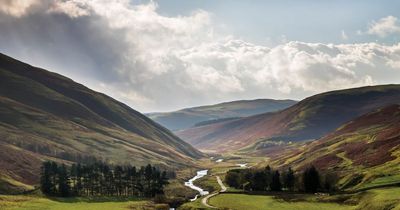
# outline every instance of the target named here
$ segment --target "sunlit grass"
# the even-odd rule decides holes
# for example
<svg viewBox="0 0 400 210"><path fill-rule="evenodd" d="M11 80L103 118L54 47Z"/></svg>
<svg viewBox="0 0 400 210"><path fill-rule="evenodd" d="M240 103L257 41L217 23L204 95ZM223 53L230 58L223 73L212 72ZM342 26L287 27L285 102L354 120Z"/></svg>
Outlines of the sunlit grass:
<svg viewBox="0 0 400 210"><path fill-rule="evenodd" d="M361 200L358 206L358 209L373 209L371 210L378 209L376 210L385 209L394 209L399 210L400 208L400 188L396 187L398 188L391 188L377 189L368 191L368 194L362 199Z"/></svg>
<svg viewBox="0 0 400 210"><path fill-rule="evenodd" d="M129 208L145 206L149 205L148 201L135 199L124 199L114 198L100 199L78 198L68 198L60 199L62 198L52 199L43 197L29 196L0 196L0 209L5 210L67 210L71 209L76 210L92 210L125 209L125 210Z"/></svg>
<svg viewBox="0 0 400 210"><path fill-rule="evenodd" d="M263 210L267 210L272 209L277 210L281 209L290 210L297 210L301 209L314 210L320 210L341 209L345 210L350 209L354 209L354 206L342 205L335 203L328 203L308 202L304 201L296 202L288 202L283 200L277 199L271 196L257 195L235 194L221 194L217 196L210 199L210 204L222 208L236 209L239 210L244 209Z"/></svg>
<svg viewBox="0 0 400 210"><path fill-rule="evenodd" d="M208 208L204 206L201 202L201 200L202 198L198 199L197 200L192 202L188 202L179 207L178 210L211 210L211 208Z"/></svg>

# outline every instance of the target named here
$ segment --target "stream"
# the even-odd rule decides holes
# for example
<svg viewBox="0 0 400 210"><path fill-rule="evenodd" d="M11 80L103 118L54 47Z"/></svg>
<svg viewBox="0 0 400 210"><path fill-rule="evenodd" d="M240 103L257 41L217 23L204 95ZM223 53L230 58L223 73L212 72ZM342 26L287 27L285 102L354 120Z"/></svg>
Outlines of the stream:
<svg viewBox="0 0 400 210"><path fill-rule="evenodd" d="M244 163L240 164L235 164L241 168L247 168L248 163Z"/></svg>
<svg viewBox="0 0 400 210"><path fill-rule="evenodd" d="M203 177L207 175L208 171L209 170L199 170L201 171L197 171L197 172L196 176L195 176L183 184L188 187L199 192L194 198L190 199L190 201L194 201L200 196L206 195L210 193L209 192L204 190L203 189L199 187L194 185L193 183L194 181Z"/></svg>

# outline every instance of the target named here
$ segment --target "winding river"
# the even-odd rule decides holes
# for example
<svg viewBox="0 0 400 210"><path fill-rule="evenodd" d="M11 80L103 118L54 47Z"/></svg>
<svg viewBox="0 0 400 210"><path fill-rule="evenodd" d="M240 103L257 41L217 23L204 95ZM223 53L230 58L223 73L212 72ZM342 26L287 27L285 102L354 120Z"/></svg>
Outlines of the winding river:
<svg viewBox="0 0 400 210"><path fill-rule="evenodd" d="M203 177L207 175L208 174L208 170L198 170L196 176L195 176L184 183L185 185L186 186L190 188L199 192L194 198L190 199L190 201L194 201L198 199L199 196L209 195L209 192L193 184L194 181ZM238 166L242 168L247 168L248 163L244 163L240 164L235 164ZM219 159L215 162L219 162L218 163L223 161L223 159Z"/></svg>
<svg viewBox="0 0 400 210"><path fill-rule="evenodd" d="M190 199L190 201L194 201L200 196L206 195L210 193L209 192L204 190L203 189L199 187L194 185L193 183L194 181L203 177L207 175L208 171L209 170L199 170L201 171L197 171L197 172L196 176L195 176L183 184L188 187L199 192L193 199Z"/></svg>

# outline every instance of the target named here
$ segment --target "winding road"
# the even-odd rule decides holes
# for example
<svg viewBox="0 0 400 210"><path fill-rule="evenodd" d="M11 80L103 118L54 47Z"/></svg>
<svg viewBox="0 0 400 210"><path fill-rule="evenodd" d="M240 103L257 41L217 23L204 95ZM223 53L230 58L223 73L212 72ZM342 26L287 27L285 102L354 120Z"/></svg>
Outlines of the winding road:
<svg viewBox="0 0 400 210"><path fill-rule="evenodd" d="M208 202L209 198L210 198L217 195L222 192L225 192L227 189L225 185L223 183L220 177L218 176L216 176L217 181L221 188L221 190L219 191L208 195L202 199L202 204L207 207L210 208L214 208L214 209L218 208L211 205L208 204Z"/></svg>

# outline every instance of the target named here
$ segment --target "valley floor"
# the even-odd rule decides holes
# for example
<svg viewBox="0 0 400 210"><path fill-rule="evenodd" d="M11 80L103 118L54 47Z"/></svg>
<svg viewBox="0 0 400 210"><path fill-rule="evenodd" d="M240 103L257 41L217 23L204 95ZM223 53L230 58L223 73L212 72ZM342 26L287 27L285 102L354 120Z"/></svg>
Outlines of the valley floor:
<svg viewBox="0 0 400 210"><path fill-rule="evenodd" d="M3 210L71 210L69 209L77 210L107 210L114 209L112 210L142 209L154 209L154 204L151 202L143 200L114 199L110 198L106 199L96 199L94 200L86 198L62 198L52 199L38 196L10 195L0 195L0 209Z"/></svg>
<svg viewBox="0 0 400 210"><path fill-rule="evenodd" d="M376 210L391 209L400 210L400 187L386 187L382 186L383 187L375 186L379 188L354 193L335 195L327 195L299 194L271 193L264 195L252 195L246 194L237 189L228 188L225 193L221 193L208 199L207 204L221 209L244 210L244 209L261 210L284 210L297 210L301 209L314 210L329 210L333 209L348 210ZM222 162L215 162L216 158L208 160L202 160L201 165L209 169L209 175L197 180L194 184L210 191L210 193L217 192L221 189L215 178L220 176L223 181L225 174L229 169L240 168L239 164L248 163L249 167L255 166L266 160L262 158L236 157L224 157ZM179 208L179 210L210 209L214 209L201 203L202 199L197 199L196 201L186 203Z"/></svg>
<svg viewBox="0 0 400 210"><path fill-rule="evenodd" d="M333 209L348 210L376 210L387 209L400 210L400 188L385 188L381 189L371 190L363 193L350 195L338 196L333 196L317 197L313 195L293 195L290 200L283 199L278 196L255 195L239 194L230 194L232 193L221 194L210 199L210 204L214 206L222 209L226 208L236 210L248 209L259 210L272 210L270 209L279 210L297 210L301 209L314 210L329 210ZM342 202L341 199L347 199Z"/></svg>
<svg viewBox="0 0 400 210"><path fill-rule="evenodd" d="M380 189L370 190L359 194L355 194L351 196L347 195L343 197L347 200L339 203L340 197L334 196L317 197L313 195L305 195L301 194L291 196L290 200L284 199L278 196L264 195L253 195L234 193L223 193L209 199L209 204L220 209L242 210L246 209L259 210L297 210L301 209L314 210L330 210L334 209L347 210L378 210L387 209L400 210L400 188L384 188ZM67 210L71 209L78 210L100 210L119 209L123 210L132 209L145 210L156 209L156 205L153 202L144 200L112 199L98 200L70 198L62 199L59 198L55 199L46 198L38 196L32 196L20 195L16 196L10 195L0 195L0 209L5 210ZM180 207L179 210L214 209L204 206L201 202L201 198L193 202L187 203ZM159 205L157 209L169 209Z"/></svg>
<svg viewBox="0 0 400 210"><path fill-rule="evenodd" d="M354 210L383 210L389 209L400 210L400 187L384 187L387 182L385 180L372 184L377 189L371 189L351 194L329 195L271 193L263 195L249 195L239 190L228 187L225 192L217 194L222 188L222 184L218 182L218 176L223 181L227 171L234 168L249 167L257 167L261 163L267 161L267 159L258 157L254 158L248 157L227 156L223 157L217 157L210 159L203 159L198 162L199 168L187 169L183 171L178 171L178 179L172 180L166 189L166 195L173 196L184 195L187 199L192 198L196 192L191 190L183 185L184 181L193 176L197 170L204 169L209 169L209 174L201 179L195 181L194 184L217 195L210 198L206 202L209 206L202 204L203 197L193 202L188 202L179 207L178 210L213 209L209 207L217 207L217 209L248 210L246 209L259 210L278 210L282 209L289 210L297 210L301 209L316 210L329 210L333 209ZM75 210L130 209L139 209L143 210L152 209L167 209L169 207L155 204L150 200L131 199L109 198L104 199L76 198L49 198L33 195L0 195L0 209L3 210L64 210L71 209Z"/></svg>
<svg viewBox="0 0 400 210"><path fill-rule="evenodd" d="M303 201L295 202L288 202L280 199L276 199L272 196L257 195L235 194L221 194L217 196L210 199L210 204L217 207L233 209L241 210L242 209L265 210L279 209L292 210L306 209L309 210L322 210L339 209L344 210L353 209L353 207L348 205L342 205L335 203L324 203Z"/></svg>

